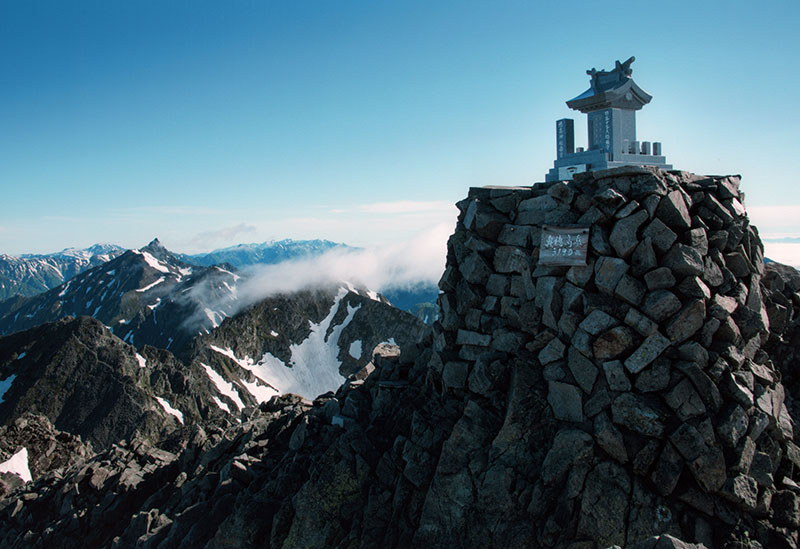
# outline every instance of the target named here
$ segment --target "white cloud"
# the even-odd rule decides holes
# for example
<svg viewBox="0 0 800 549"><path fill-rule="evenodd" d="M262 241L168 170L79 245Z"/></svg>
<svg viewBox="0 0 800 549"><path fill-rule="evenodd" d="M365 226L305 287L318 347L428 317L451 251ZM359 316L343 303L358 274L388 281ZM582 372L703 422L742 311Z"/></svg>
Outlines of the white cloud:
<svg viewBox="0 0 800 549"><path fill-rule="evenodd" d="M258 230L254 225L243 223L234 226L221 228L216 230L202 232L191 238L189 244L193 246L200 245L206 245L213 242L230 242L237 236L241 234L252 233Z"/></svg>
<svg viewBox="0 0 800 549"><path fill-rule="evenodd" d="M331 213L365 213L387 215L430 214L452 214L456 209L453 203L446 201L418 201L400 200L402 201L380 202L357 205L350 208L338 209L332 209Z"/></svg>
<svg viewBox="0 0 800 549"><path fill-rule="evenodd" d="M377 290L400 287L409 287L422 282L437 283L444 269L446 257L446 242L453 229L450 224L440 224L419 234L415 238L396 244L353 251L335 250L314 258L283 262L275 265L262 265L251 268L248 272L247 280L240 285L239 294L245 305L274 294L288 292L332 282L347 281Z"/></svg>
<svg viewBox="0 0 800 549"><path fill-rule="evenodd" d="M796 268L800 269L800 242L776 242L764 241L764 256L776 262L792 266Z"/></svg>
<svg viewBox="0 0 800 549"><path fill-rule="evenodd" d="M778 233L784 236L800 235L800 205L773 205L771 206L747 206L747 212L751 223L757 227L762 237L772 236Z"/></svg>
<svg viewBox="0 0 800 549"><path fill-rule="evenodd" d="M452 213L455 209L455 205L448 201L395 201L393 202L381 202L361 205L357 208L362 212L388 214L400 214L438 212L445 212Z"/></svg>

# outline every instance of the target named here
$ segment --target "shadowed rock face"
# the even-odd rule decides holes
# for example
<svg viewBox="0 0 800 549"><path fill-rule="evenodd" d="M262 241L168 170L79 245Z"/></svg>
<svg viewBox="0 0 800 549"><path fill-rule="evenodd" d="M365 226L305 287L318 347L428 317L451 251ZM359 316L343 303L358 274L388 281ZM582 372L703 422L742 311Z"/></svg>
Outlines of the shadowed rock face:
<svg viewBox="0 0 800 549"><path fill-rule="evenodd" d="M87 545L328 547L332 546L403 547L566 547L573 543L653 547L678 545L677 539L714 546L796 547L800 507L800 451L795 430L797 385L787 385L794 376L800 297L792 275L763 267L761 242L744 214L737 179L627 168L576 176L576 181L511 189L473 189L460 206L459 224L448 245L448 264L440 283L440 315L431 335L397 354L380 357L336 392L307 403L296 397L275 398L241 414L242 424L223 429L194 425L182 448L168 454L148 446L118 446L67 472L64 478L22 488L37 495L18 510L13 496L0 505L5 545L78 541ZM591 226L587 267L542 266L537 263L542 224ZM96 463L114 473L102 482L88 483ZM80 494L68 495L73 484L81 486Z"/></svg>
<svg viewBox="0 0 800 549"><path fill-rule="evenodd" d="M10 424L27 413L39 414L47 417L57 429L82 437L97 449L104 449L117 442L139 436L152 440L161 440L182 426L169 416L154 397L160 397L183 410L187 421L202 420L201 408L209 406L210 396L197 371L175 359L170 353L149 347L144 348L141 353L112 334L97 320L87 317L77 319L69 318L0 338L0 379L14 378L0 405L0 424Z"/></svg>

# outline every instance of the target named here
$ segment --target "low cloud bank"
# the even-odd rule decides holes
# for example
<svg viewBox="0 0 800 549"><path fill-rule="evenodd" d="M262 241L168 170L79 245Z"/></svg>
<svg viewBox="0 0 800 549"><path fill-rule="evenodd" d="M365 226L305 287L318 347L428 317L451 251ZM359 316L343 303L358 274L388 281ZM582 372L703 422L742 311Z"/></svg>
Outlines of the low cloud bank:
<svg viewBox="0 0 800 549"><path fill-rule="evenodd" d="M238 285L239 303L243 307L272 295L292 292L317 286L345 281L379 291L396 288L410 288L423 284L437 284L443 272L446 259L446 242L453 230L452 224L440 224L425 231L409 241L391 244L386 246L355 250L334 250L312 258L287 261L273 265L257 265L243 271L243 279Z"/></svg>

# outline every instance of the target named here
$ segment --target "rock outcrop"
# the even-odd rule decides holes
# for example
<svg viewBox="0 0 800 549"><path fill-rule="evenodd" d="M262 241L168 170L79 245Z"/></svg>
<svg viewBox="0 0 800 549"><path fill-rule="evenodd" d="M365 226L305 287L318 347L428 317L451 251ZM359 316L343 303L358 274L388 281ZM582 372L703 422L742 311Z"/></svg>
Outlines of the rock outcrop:
<svg viewBox="0 0 800 549"><path fill-rule="evenodd" d="M764 267L762 247L755 228L748 224L737 177L710 177L630 167L576 175L575 180L520 188L478 188L459 204L459 223L448 245L448 263L440 284L440 314L433 330L421 343L377 356L338 390L309 402L289 395L242 410L241 425L198 430L170 453L139 443L115 446L54 480L29 482L1 503L2 545L174 546L367 547L611 547L797 547L800 518L800 451L797 429L796 351L800 332L800 296L793 272ZM587 266L539 265L542 225L591 227ZM103 482L87 482L100 467L109 472Z"/></svg>

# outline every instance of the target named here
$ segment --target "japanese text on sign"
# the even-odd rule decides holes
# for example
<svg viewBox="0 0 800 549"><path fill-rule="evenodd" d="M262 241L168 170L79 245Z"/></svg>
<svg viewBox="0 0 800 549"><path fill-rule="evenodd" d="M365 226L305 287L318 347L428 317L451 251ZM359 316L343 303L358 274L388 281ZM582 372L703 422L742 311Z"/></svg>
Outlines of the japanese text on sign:
<svg viewBox="0 0 800 549"><path fill-rule="evenodd" d="M589 236L589 228L574 228L543 226L541 243L538 264L543 265L586 265Z"/></svg>

